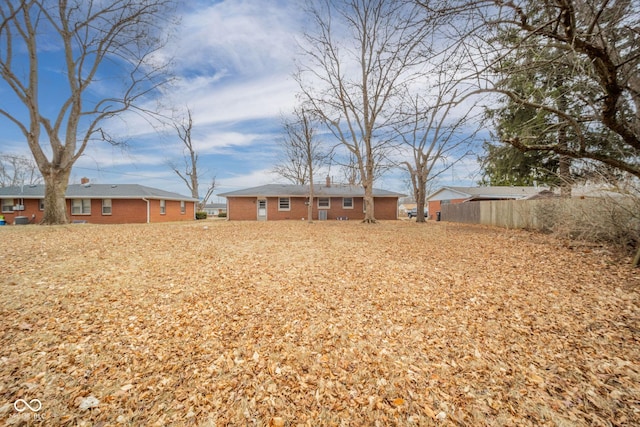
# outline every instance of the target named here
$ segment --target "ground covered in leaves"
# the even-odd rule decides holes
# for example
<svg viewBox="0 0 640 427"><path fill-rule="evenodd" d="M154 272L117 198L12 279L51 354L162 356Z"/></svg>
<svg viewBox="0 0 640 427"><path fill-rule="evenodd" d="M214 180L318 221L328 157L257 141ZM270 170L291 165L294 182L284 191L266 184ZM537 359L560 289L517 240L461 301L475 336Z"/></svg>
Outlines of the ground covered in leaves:
<svg viewBox="0 0 640 427"><path fill-rule="evenodd" d="M367 225L356 222L252 222L202 221L176 224L99 226L92 225L0 227L0 422L12 425L364 426L418 426L441 425L480 426L577 426L640 425L640 349L639 272L603 249L569 244L543 235L476 226L398 221Z"/></svg>

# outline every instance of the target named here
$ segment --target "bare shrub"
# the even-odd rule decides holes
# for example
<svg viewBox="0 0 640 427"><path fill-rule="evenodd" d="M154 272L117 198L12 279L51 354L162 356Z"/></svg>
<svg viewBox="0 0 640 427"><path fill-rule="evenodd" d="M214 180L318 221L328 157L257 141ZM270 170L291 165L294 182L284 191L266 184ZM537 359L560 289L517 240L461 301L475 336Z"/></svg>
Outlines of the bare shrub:
<svg viewBox="0 0 640 427"><path fill-rule="evenodd" d="M612 195L595 198L562 200L554 201L560 206L552 212L547 212L548 217L544 227L559 236L587 242L611 244L626 251L632 250L640 241L640 197L629 195Z"/></svg>
<svg viewBox="0 0 640 427"><path fill-rule="evenodd" d="M532 212L533 219L531 222L532 228L545 233L551 233L555 230L561 216L559 200L553 199L547 199L549 200L531 201L535 203Z"/></svg>

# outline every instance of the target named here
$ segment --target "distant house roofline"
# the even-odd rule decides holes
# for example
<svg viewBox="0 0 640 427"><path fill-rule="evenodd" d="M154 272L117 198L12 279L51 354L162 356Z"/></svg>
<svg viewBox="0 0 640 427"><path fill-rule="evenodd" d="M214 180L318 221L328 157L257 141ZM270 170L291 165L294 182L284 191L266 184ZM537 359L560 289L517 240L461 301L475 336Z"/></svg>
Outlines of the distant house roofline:
<svg viewBox="0 0 640 427"><path fill-rule="evenodd" d="M142 199L140 198L159 200L172 200L198 202L198 199L180 194L138 184L88 184L72 184L68 185L65 197L66 199L81 198ZM41 184L36 185L29 185L0 188L0 198L12 198L35 199L44 198L45 186Z"/></svg>
<svg viewBox="0 0 640 427"><path fill-rule="evenodd" d="M309 195L309 185L280 184L267 184L261 186L248 188L235 191L227 192L218 194L218 196L225 197L304 197ZM328 186L324 184L314 184L314 197L364 197L364 189L358 186L343 184L332 184ZM373 197L403 197L405 194L374 188L373 193Z"/></svg>
<svg viewBox="0 0 640 427"><path fill-rule="evenodd" d="M549 189L545 187L521 186L488 186L470 187L444 186L427 196L427 200L440 200L436 198L439 193L446 191L453 192L460 195L459 199L476 200L507 199L518 199L527 198Z"/></svg>

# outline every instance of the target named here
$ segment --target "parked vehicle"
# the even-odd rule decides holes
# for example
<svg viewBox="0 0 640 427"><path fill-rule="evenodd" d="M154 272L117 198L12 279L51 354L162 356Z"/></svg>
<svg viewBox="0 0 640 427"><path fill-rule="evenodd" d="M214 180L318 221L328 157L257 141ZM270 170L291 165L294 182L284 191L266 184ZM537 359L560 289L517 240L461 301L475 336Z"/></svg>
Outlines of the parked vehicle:
<svg viewBox="0 0 640 427"><path fill-rule="evenodd" d="M407 213L408 217L411 219L417 216L417 208L416 208L409 210ZM426 207L424 210L424 217L427 218L428 218L428 210Z"/></svg>

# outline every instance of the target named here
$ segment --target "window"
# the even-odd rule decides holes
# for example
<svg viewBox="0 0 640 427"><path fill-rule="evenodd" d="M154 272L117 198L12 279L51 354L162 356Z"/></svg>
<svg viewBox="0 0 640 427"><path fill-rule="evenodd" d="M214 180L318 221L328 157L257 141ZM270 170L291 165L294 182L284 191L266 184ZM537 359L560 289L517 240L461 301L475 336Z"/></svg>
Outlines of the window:
<svg viewBox="0 0 640 427"><path fill-rule="evenodd" d="M160 200L160 214L164 215L165 213L166 215L166 201L164 200Z"/></svg>
<svg viewBox="0 0 640 427"><path fill-rule="evenodd" d="M102 214L105 215L111 215L112 213L112 200L110 199L103 199L102 202Z"/></svg>
<svg viewBox="0 0 640 427"><path fill-rule="evenodd" d="M290 211L290 198L286 197L280 197L279 200L278 210L281 211Z"/></svg>
<svg viewBox="0 0 640 427"><path fill-rule="evenodd" d="M40 211L44 211L44 199L39 199L39 209Z"/></svg>
<svg viewBox="0 0 640 427"><path fill-rule="evenodd" d="M186 203L185 201L181 201L180 204L180 210L181 214L185 214L186 212Z"/></svg>
<svg viewBox="0 0 640 427"><path fill-rule="evenodd" d="M342 199L342 205L343 209L353 209L354 205L353 204L353 198L351 197L346 197Z"/></svg>
<svg viewBox="0 0 640 427"><path fill-rule="evenodd" d="M321 209L329 209L330 207L330 198L318 198L318 208Z"/></svg>
<svg viewBox="0 0 640 427"><path fill-rule="evenodd" d="M1 211L7 213L13 212L14 200L12 199L2 199L2 207Z"/></svg>
<svg viewBox="0 0 640 427"><path fill-rule="evenodd" d="M91 199L72 199L72 215L91 215Z"/></svg>

